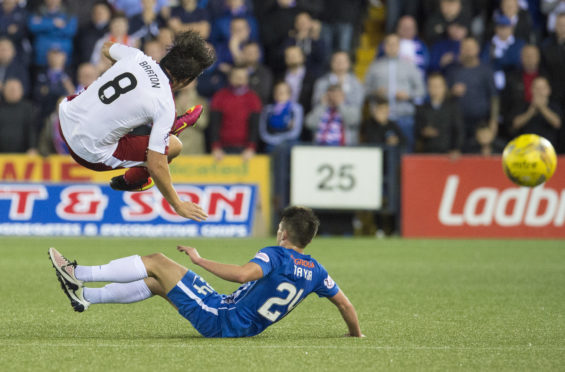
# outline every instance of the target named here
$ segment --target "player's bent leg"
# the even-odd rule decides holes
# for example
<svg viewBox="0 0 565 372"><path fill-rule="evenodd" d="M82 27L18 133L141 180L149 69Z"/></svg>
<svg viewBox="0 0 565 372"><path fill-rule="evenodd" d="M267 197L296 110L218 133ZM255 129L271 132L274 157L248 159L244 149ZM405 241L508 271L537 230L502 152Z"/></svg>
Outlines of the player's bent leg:
<svg viewBox="0 0 565 372"><path fill-rule="evenodd" d="M177 306L168 298L167 293L165 289L161 283L155 278L151 277L144 279L144 281L147 286L152 293L161 297L168 301L174 308L178 310Z"/></svg>
<svg viewBox="0 0 565 372"><path fill-rule="evenodd" d="M169 138L169 147L167 157L168 155L168 160L169 162L179 155L180 155L183 145L179 138L178 137L174 135L170 135Z"/></svg>
<svg viewBox="0 0 565 372"><path fill-rule="evenodd" d="M148 276L156 279L165 291L165 296L185 275L189 270L161 253L156 253L146 256L141 257L147 271Z"/></svg>
<svg viewBox="0 0 565 372"><path fill-rule="evenodd" d="M154 295L143 279L142 279L128 283L112 283L100 288L96 288L84 287L83 290L84 299L90 304L113 303L127 304L142 301Z"/></svg>

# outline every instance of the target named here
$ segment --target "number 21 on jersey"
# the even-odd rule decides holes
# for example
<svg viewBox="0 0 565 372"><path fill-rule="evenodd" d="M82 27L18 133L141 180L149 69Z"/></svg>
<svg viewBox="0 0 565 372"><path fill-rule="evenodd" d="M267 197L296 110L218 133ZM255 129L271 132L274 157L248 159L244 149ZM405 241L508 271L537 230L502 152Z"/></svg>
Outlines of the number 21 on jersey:
<svg viewBox="0 0 565 372"><path fill-rule="evenodd" d="M274 305L284 306L290 303L285 313L285 314L291 311L295 307L297 303L304 291L305 290L301 289L297 292L296 287L290 283L284 282L279 284L276 291L283 292L288 291L286 298L278 297L271 297L259 308L258 313L264 317L274 323L282 314L279 310L271 311L271 307Z"/></svg>

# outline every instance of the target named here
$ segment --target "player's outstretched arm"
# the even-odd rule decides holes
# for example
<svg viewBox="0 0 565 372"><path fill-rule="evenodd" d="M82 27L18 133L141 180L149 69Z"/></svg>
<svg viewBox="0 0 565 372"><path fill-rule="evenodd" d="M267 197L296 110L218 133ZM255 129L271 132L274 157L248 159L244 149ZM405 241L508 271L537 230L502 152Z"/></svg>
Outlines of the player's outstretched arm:
<svg viewBox="0 0 565 372"><path fill-rule="evenodd" d="M225 264L206 259L201 257L195 248L183 246L177 246L177 249L181 252L183 252L189 256L193 264L200 266L215 275L225 280L240 283L245 283L251 281L260 279L263 275L261 267L258 264L251 262L241 265Z"/></svg>
<svg viewBox="0 0 565 372"><path fill-rule="evenodd" d="M207 215L200 206L194 203L186 201L181 201L172 185L172 181L168 165L167 156L151 150L147 150L147 168L156 185L163 196L180 216L198 221L202 221L206 219Z"/></svg>
<svg viewBox="0 0 565 372"><path fill-rule="evenodd" d="M346 296L340 288L338 293L334 296L328 299L335 305L336 305L348 327L349 331L348 336L357 337L365 337L361 332L357 315L354 307Z"/></svg>

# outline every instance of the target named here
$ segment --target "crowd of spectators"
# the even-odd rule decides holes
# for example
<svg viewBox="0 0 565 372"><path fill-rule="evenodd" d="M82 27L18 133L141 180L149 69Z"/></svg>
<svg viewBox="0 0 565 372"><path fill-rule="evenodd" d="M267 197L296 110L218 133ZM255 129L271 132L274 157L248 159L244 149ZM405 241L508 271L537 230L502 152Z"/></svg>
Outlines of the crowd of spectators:
<svg viewBox="0 0 565 372"><path fill-rule="evenodd" d="M178 31L195 30L208 40L217 55L217 62L176 97L178 113L195 104L204 104L205 113L198 125L182 134L186 153L211 153L219 160L227 153L241 153L246 159L258 152L271 153L277 146L307 141L320 145L343 146L367 143L402 147L404 151L447 154L474 153L490 154L500 152L506 139L527 131L545 136L561 152L565 152L565 132L562 125L565 101L565 75L561 70L565 63L565 0L395 0L106 0L2 0L0 6L0 152L50 153L67 151L57 134L57 103L61 98L84 89L110 67L108 59L101 57L100 48L107 39L139 48L159 62ZM363 78L351 72L355 61L355 49L368 7L385 5L386 9L386 34Z"/></svg>

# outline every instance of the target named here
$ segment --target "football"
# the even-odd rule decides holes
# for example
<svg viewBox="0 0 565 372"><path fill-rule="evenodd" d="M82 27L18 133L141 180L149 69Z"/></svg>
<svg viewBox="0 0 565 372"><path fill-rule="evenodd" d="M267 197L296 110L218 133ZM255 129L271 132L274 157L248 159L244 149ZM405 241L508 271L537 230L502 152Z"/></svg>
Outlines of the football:
<svg viewBox="0 0 565 372"><path fill-rule="evenodd" d="M557 165L557 159L555 151L551 143L546 139L540 136L533 134L524 134L515 138L506 145L502 157L503 169L508 178L517 185L531 187L537 186L549 180L554 173Z"/></svg>

